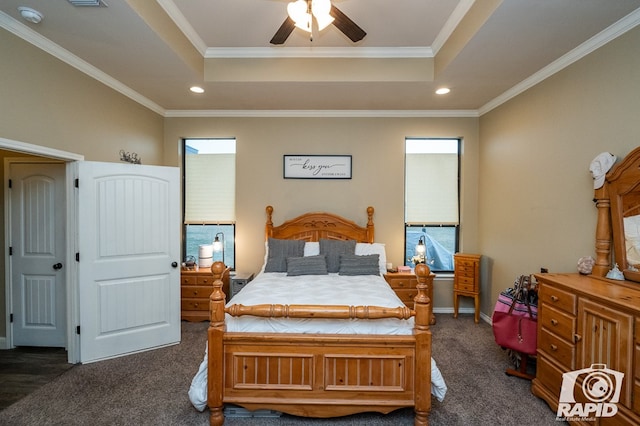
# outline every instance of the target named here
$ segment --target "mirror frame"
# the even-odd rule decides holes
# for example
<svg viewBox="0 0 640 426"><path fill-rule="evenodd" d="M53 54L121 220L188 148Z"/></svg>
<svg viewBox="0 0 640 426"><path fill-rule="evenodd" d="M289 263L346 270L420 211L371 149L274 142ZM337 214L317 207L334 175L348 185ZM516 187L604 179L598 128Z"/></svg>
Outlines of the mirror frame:
<svg viewBox="0 0 640 426"><path fill-rule="evenodd" d="M623 272L625 279L636 282L640 282L640 271L635 271L629 270L629 266L626 254L626 248L623 218L630 213L640 214L640 146L628 154L622 162L615 166L606 176L610 201L611 223L611 227L613 236L614 262L618 264L619 269Z"/></svg>

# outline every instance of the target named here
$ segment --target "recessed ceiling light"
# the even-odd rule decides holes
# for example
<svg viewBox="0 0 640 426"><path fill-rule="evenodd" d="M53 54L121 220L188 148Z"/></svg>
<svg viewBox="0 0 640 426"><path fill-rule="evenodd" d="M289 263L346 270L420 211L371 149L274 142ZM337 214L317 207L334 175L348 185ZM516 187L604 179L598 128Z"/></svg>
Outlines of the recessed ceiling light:
<svg viewBox="0 0 640 426"><path fill-rule="evenodd" d="M444 87L436 90L435 93L441 95L447 94L451 91L449 90L451 89Z"/></svg>
<svg viewBox="0 0 640 426"><path fill-rule="evenodd" d="M29 22L36 24L40 23L42 20L44 16L39 12L38 11L28 7L18 7L18 11L19 11L22 18Z"/></svg>
<svg viewBox="0 0 640 426"><path fill-rule="evenodd" d="M202 87L196 86L192 86L190 89L190 91L194 92L199 94L204 93L204 89Z"/></svg>

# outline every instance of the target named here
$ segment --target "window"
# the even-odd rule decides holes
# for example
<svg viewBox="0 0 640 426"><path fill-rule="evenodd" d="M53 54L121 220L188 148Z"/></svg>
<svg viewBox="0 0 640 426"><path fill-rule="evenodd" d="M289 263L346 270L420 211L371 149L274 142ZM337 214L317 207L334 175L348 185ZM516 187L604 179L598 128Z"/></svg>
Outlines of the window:
<svg viewBox="0 0 640 426"><path fill-rule="evenodd" d="M184 207L183 250L186 259L191 258L198 263L201 252L205 258L211 253L213 243L216 238L223 243L221 251L213 250L212 261L223 260L226 265L235 268L235 153L236 143L235 139L184 139L183 144L183 181Z"/></svg>
<svg viewBox="0 0 640 426"><path fill-rule="evenodd" d="M457 139L428 139L406 138L405 146L405 265L413 266L412 258L416 255L416 246L420 243L424 243L426 251L426 260L433 272L453 272L453 256L458 250L459 228L459 154L461 141Z"/></svg>

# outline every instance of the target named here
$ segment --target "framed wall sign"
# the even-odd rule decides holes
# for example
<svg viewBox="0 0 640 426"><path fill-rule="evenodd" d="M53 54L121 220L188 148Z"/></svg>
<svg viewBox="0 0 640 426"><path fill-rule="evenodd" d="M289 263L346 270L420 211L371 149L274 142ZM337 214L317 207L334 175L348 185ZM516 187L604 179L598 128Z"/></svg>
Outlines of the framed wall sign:
<svg viewBox="0 0 640 426"><path fill-rule="evenodd" d="M352 175L352 155L284 155L283 166L284 164L284 178L301 179L351 179Z"/></svg>

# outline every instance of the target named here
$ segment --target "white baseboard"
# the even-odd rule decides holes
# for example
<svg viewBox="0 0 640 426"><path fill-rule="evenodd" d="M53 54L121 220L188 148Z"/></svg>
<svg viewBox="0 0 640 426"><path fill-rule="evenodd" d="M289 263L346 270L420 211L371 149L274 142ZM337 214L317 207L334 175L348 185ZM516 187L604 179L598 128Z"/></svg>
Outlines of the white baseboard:
<svg viewBox="0 0 640 426"><path fill-rule="evenodd" d="M0 349L4 350L9 349L10 349L8 346L8 339L5 337L0 337Z"/></svg>

